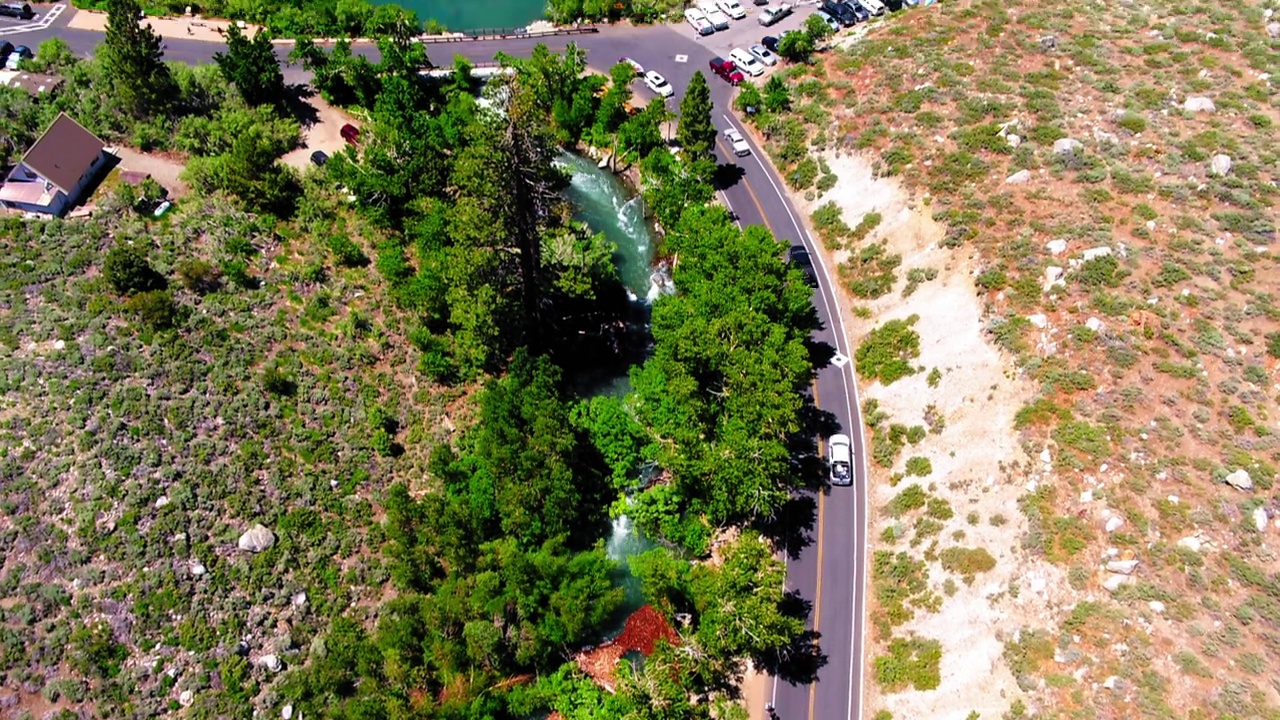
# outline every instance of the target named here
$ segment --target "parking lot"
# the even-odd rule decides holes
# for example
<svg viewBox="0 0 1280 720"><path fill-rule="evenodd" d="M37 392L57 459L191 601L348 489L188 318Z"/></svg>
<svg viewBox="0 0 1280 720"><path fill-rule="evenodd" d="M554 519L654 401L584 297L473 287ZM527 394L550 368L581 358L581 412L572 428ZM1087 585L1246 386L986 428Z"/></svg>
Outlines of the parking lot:
<svg viewBox="0 0 1280 720"><path fill-rule="evenodd" d="M762 37L769 35L777 37L784 31L799 28L807 17L816 10L816 5L811 3L797 6L792 14L774 25L767 27L761 26L758 21L761 11L767 7L780 5L776 0L772 0L768 6L756 6L749 0L739 0L747 14L745 18L738 20L731 20L729 29L706 36L699 36L687 21L681 20L674 28L677 32L698 42L717 55L725 56L734 48L746 48L753 44L759 43Z"/></svg>
<svg viewBox="0 0 1280 720"><path fill-rule="evenodd" d="M5 16L0 16L0 37L7 38L16 43L14 36L19 36L25 33L44 29L50 26L66 9L66 3L50 5L44 5L30 4L35 16L29 19L23 19Z"/></svg>

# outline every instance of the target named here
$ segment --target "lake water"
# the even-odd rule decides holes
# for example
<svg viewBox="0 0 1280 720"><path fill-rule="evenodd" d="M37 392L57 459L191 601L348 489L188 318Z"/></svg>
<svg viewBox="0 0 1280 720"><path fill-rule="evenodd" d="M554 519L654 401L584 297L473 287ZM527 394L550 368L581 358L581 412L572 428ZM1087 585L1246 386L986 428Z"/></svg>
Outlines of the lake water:
<svg viewBox="0 0 1280 720"><path fill-rule="evenodd" d="M543 18L547 0L401 0L397 4L416 13L420 20L434 19L452 31L492 28L513 28L527 26L530 22Z"/></svg>

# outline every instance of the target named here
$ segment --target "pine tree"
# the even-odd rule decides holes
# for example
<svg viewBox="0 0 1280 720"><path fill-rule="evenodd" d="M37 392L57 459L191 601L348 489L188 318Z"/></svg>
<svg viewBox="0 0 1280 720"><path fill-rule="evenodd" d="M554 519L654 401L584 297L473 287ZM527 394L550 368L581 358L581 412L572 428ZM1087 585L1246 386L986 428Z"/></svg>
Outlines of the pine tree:
<svg viewBox="0 0 1280 720"><path fill-rule="evenodd" d="M680 104L680 115L677 130L677 139L684 152L684 156L687 161L710 158L715 146L716 131L711 119L712 107L710 92L705 77L701 71L696 71Z"/></svg>
<svg viewBox="0 0 1280 720"><path fill-rule="evenodd" d="M215 53L214 58L224 78L234 84L246 102L252 105L273 104L278 105L283 102L285 89L283 77L269 33L261 29L251 40L237 27L231 24L227 31L228 49L226 53Z"/></svg>
<svg viewBox="0 0 1280 720"><path fill-rule="evenodd" d="M160 37L148 27L140 23L141 7L136 0L107 0L108 19L105 38L100 53L105 75L124 108L138 117L146 117L166 111L176 99L177 89L168 67L164 64Z"/></svg>

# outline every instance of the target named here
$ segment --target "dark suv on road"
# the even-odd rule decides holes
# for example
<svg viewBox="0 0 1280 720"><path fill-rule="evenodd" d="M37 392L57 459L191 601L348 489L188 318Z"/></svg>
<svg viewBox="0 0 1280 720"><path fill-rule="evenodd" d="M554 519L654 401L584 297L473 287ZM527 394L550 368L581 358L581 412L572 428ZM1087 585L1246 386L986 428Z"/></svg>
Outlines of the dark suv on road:
<svg viewBox="0 0 1280 720"><path fill-rule="evenodd" d="M818 288L818 280L816 271L811 258L806 248L802 246L792 246L789 250L789 259L790 263L801 271L804 276L806 284L814 288Z"/></svg>
<svg viewBox="0 0 1280 720"><path fill-rule="evenodd" d="M734 62L718 57L714 57L709 62L710 69L726 81L733 85L738 85L746 79L743 73L739 70Z"/></svg>

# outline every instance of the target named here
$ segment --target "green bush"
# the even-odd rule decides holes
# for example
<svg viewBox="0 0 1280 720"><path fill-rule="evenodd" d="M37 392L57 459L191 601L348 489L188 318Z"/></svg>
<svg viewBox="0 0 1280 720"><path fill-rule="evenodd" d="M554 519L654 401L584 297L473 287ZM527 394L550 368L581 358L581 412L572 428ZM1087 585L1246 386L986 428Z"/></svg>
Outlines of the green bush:
<svg viewBox="0 0 1280 720"><path fill-rule="evenodd" d="M878 656L874 662L876 680L886 692L897 692L912 687L918 691L925 691L937 688L940 683L939 667L941 655L941 644L936 640L914 637L907 639L895 638L890 641L887 655Z"/></svg>
<svg viewBox="0 0 1280 720"><path fill-rule="evenodd" d="M1121 128L1135 134L1139 133L1147 129L1147 120L1141 115L1127 110L1117 121L1117 125Z"/></svg>
<svg viewBox="0 0 1280 720"><path fill-rule="evenodd" d="M886 385L916 372L909 362L920 356L920 336L912 327L919 318L915 314L908 318L891 320L872 330L866 337L855 353L856 368L863 377L877 380Z"/></svg>
<svg viewBox="0 0 1280 720"><path fill-rule="evenodd" d="M928 499L928 495L919 484L912 484L901 491L886 505L885 511L890 517L898 518L907 513L924 507Z"/></svg>
<svg viewBox="0 0 1280 720"><path fill-rule="evenodd" d="M845 264L840 267L840 273L853 295L860 298L871 299L881 297L890 291L896 278L894 270L901 264L901 254L887 254L883 241L863 247L856 255L851 256Z"/></svg>
<svg viewBox="0 0 1280 720"><path fill-rule="evenodd" d="M150 329L159 331L172 329L178 325L182 315L178 306L173 300L172 293L166 290L155 290L147 292L142 292L130 297L125 306L131 311L137 314L141 323Z"/></svg>
<svg viewBox="0 0 1280 720"><path fill-rule="evenodd" d="M816 161L811 157L806 157L798 163L794 169L786 176L788 184L794 189L799 190L809 188L813 185L819 174L819 167Z"/></svg>
<svg viewBox="0 0 1280 720"><path fill-rule="evenodd" d="M1171 287L1190 278L1190 273L1179 264L1169 261L1164 261L1158 274L1152 278L1152 282L1153 286L1163 288Z"/></svg>
<svg viewBox="0 0 1280 720"><path fill-rule="evenodd" d="M118 245L106 253L103 265L103 276L117 293L124 295L162 289L166 286L165 279L151 267L143 251L135 246L127 245Z"/></svg>
<svg viewBox="0 0 1280 720"><path fill-rule="evenodd" d="M356 243L344 235L333 235L328 241L328 247L338 265L346 267L360 267L368 264L368 258Z"/></svg>
<svg viewBox="0 0 1280 720"><path fill-rule="evenodd" d="M932 465L928 458L921 456L913 456L906 461L905 472L909 476L925 477L932 473Z"/></svg>
<svg viewBox="0 0 1280 720"><path fill-rule="evenodd" d="M865 239L881 222L883 218L879 212L872 211L864 215L852 231L852 235L854 239L859 241Z"/></svg>
<svg viewBox="0 0 1280 720"><path fill-rule="evenodd" d="M944 550L939 555L942 567L947 570L963 576L971 576L994 569L996 565L996 559L984 548L951 547Z"/></svg>
<svg viewBox="0 0 1280 720"><path fill-rule="evenodd" d="M987 290L998 290L1002 289L1008 285L1008 278L1004 269L1000 267L992 267L984 270L974 279L977 286Z"/></svg>
<svg viewBox="0 0 1280 720"><path fill-rule="evenodd" d="M1121 277L1119 263L1113 255L1104 255L1087 260L1081 264L1076 274L1078 281L1086 287L1114 287L1119 284Z"/></svg>

